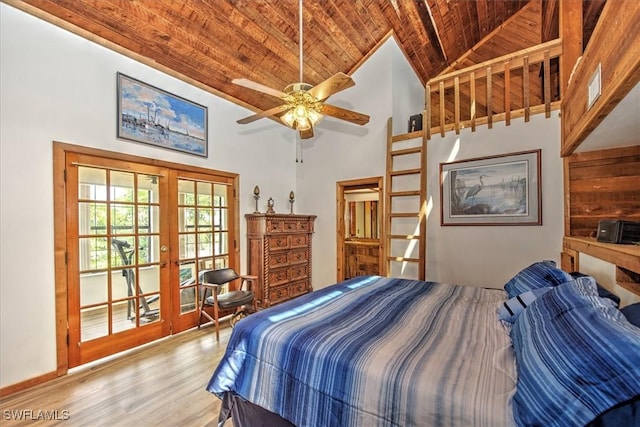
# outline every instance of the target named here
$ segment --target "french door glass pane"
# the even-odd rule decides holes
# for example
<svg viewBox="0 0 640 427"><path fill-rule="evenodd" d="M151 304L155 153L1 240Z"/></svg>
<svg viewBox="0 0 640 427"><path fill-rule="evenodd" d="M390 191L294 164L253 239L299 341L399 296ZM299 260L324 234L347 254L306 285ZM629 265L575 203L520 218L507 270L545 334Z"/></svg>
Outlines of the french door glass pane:
<svg viewBox="0 0 640 427"><path fill-rule="evenodd" d="M108 305L101 305L103 306L85 308L80 310L81 318L81 341L86 341L106 336L109 334Z"/></svg>
<svg viewBox="0 0 640 427"><path fill-rule="evenodd" d="M106 275L102 273L98 274L87 273L80 276L80 302L81 306L87 306L99 304L103 304L109 300L109 284Z"/></svg>
<svg viewBox="0 0 640 427"><path fill-rule="evenodd" d="M180 298L181 313L186 313L197 309L195 302L199 297L198 286L200 274L204 271L228 266L228 240L226 236L228 232L227 215L228 186L209 182L180 179L178 185L178 207L179 257L181 285Z"/></svg>
<svg viewBox="0 0 640 427"><path fill-rule="evenodd" d="M160 213L158 177L133 172L78 166L78 250L80 274L80 325L82 341L91 340L159 321L160 261Z"/></svg>

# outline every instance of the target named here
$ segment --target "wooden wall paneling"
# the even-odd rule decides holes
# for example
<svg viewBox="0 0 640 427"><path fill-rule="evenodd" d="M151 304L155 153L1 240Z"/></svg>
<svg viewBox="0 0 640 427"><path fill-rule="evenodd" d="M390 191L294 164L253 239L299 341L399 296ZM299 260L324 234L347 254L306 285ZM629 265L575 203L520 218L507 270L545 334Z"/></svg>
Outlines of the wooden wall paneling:
<svg viewBox="0 0 640 427"><path fill-rule="evenodd" d="M640 145L619 149L601 150L585 153L576 153L568 158L568 187L569 201L568 235L572 236L593 237L597 229L598 221L604 219L619 219L635 221L640 221Z"/></svg>

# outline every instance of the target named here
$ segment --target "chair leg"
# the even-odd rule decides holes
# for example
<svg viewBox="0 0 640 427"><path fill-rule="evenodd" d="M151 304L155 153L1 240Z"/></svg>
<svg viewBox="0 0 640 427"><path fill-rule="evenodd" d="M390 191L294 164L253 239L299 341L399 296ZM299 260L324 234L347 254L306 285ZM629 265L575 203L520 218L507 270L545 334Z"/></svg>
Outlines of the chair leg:
<svg viewBox="0 0 640 427"><path fill-rule="evenodd" d="M219 318L219 314L217 305L214 305L214 319L216 335L216 341L219 341L220 339L219 334L220 336Z"/></svg>

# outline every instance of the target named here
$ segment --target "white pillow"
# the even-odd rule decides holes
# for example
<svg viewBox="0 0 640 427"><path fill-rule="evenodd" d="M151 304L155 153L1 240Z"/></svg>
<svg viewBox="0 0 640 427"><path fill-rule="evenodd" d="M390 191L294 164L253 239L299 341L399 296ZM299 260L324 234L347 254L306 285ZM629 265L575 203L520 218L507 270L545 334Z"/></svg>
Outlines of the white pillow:
<svg viewBox="0 0 640 427"><path fill-rule="evenodd" d="M521 312L537 298L553 288L551 287L543 287L522 293L504 302L497 310L498 319L513 324Z"/></svg>

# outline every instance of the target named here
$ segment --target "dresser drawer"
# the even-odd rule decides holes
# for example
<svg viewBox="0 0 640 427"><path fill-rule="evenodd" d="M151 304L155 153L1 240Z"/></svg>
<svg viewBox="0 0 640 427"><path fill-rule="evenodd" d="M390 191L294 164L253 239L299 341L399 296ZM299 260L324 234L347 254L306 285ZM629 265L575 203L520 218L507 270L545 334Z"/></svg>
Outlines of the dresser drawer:
<svg viewBox="0 0 640 427"><path fill-rule="evenodd" d="M284 222L283 220L273 219L268 219L266 222L266 232L269 233L280 233L284 231Z"/></svg>
<svg viewBox="0 0 640 427"><path fill-rule="evenodd" d="M289 276L290 280L294 280L303 279L308 277L308 271L307 264L301 264L296 266L290 267L290 272Z"/></svg>
<svg viewBox="0 0 640 427"><path fill-rule="evenodd" d="M311 228L312 223L309 221L304 220L302 221L297 221L297 227L298 231L309 232Z"/></svg>
<svg viewBox="0 0 640 427"><path fill-rule="evenodd" d="M307 247L308 243L308 235L306 234L296 234L288 236L290 237L290 247L293 248Z"/></svg>
<svg viewBox="0 0 640 427"><path fill-rule="evenodd" d="M290 288L289 284L284 286L279 286L271 288L270 293L270 297L269 301L270 305L273 305L286 300L290 298Z"/></svg>
<svg viewBox="0 0 640 427"><path fill-rule="evenodd" d="M298 231L299 223L298 221L285 221L284 224L284 231L287 232L294 232Z"/></svg>
<svg viewBox="0 0 640 427"><path fill-rule="evenodd" d="M285 267L285 268L274 269L269 271L268 276L268 282L270 286L276 286L284 284L290 281L289 273L290 273L289 269Z"/></svg>
<svg viewBox="0 0 640 427"><path fill-rule="evenodd" d="M294 264L306 262L308 261L308 251L306 248L304 249L293 250L289 252L289 262L290 264Z"/></svg>
<svg viewBox="0 0 640 427"><path fill-rule="evenodd" d="M268 239L269 246L270 250L286 249L290 247L289 240L289 236L287 235L279 235L275 236L270 236Z"/></svg>
<svg viewBox="0 0 640 427"><path fill-rule="evenodd" d="M310 288L308 280L301 280L303 281L298 281L293 283L289 285L289 295L291 298L305 294L309 292Z"/></svg>
<svg viewBox="0 0 640 427"><path fill-rule="evenodd" d="M268 264L270 268L274 268L281 267L289 265L289 254L286 252L273 252L270 256L268 260Z"/></svg>

